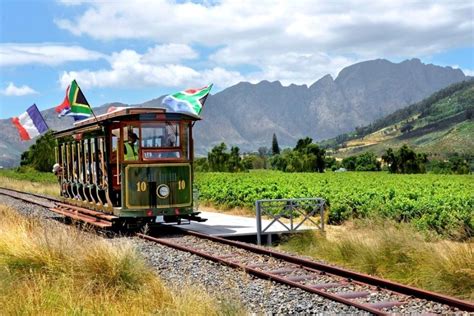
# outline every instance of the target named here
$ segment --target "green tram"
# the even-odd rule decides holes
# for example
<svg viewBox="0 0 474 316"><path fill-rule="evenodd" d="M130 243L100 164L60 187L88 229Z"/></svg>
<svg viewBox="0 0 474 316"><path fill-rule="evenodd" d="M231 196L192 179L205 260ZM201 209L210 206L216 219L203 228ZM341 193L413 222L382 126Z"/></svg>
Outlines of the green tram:
<svg viewBox="0 0 474 316"><path fill-rule="evenodd" d="M192 129L194 122L201 118L189 114L169 112L162 108L120 108L115 111L75 123L73 128L54 133L57 140L56 159L62 170L59 174L62 202L116 216L120 225L130 228L158 222L181 223L182 219L202 221L193 207L193 144Z"/></svg>

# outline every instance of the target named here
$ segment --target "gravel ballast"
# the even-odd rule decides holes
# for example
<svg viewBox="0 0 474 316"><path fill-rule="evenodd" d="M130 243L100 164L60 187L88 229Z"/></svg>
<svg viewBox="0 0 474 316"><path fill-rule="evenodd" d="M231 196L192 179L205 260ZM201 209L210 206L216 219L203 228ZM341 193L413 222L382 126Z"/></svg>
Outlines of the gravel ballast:
<svg viewBox="0 0 474 316"><path fill-rule="evenodd" d="M245 273L207 260L194 255L133 237L132 241L139 250L156 270L162 279L173 286L185 286L189 284L202 286L205 290L220 298L237 300L250 312L255 313L276 314L326 313L335 314L368 314L353 307L347 306L301 290L276 283L256 278Z"/></svg>
<svg viewBox="0 0 474 316"><path fill-rule="evenodd" d="M27 216L32 216L40 218L49 219L58 218L62 218L64 217L51 211L41 206L29 203L7 196L0 194L0 205L5 205L15 209L21 214ZM53 206L53 203L50 204Z"/></svg>

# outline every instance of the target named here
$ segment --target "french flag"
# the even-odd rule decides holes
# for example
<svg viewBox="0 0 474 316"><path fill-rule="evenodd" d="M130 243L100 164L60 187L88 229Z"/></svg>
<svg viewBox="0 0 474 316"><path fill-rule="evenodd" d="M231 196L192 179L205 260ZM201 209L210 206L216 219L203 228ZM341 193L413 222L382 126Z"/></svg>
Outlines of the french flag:
<svg viewBox="0 0 474 316"><path fill-rule="evenodd" d="M35 104L34 104L28 108L26 112L17 117L12 118L12 122L19 132L21 140L25 141L30 140L35 137L48 130L48 127L43 117Z"/></svg>

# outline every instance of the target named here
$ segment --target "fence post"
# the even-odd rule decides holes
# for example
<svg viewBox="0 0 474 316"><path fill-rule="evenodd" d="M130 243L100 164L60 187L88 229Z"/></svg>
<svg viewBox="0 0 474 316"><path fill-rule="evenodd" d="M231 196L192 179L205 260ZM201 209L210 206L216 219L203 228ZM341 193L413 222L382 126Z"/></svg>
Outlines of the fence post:
<svg viewBox="0 0 474 316"><path fill-rule="evenodd" d="M293 218L294 204L292 200L290 203L290 227L291 231L292 231L294 227L293 224Z"/></svg>
<svg viewBox="0 0 474 316"><path fill-rule="evenodd" d="M261 216L260 203L257 199L255 206L256 206L256 212L257 230L257 244L260 245L261 245L261 237L262 229Z"/></svg>
<svg viewBox="0 0 474 316"><path fill-rule="evenodd" d="M325 201L323 201L325 200L321 201L320 209L321 223L321 231L324 232L324 211Z"/></svg>

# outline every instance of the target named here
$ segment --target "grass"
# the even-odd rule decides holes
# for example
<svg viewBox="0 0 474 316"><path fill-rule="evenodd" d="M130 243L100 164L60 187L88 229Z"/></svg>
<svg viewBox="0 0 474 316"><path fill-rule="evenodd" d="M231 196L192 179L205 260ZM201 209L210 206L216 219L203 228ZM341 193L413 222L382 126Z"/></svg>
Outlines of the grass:
<svg viewBox="0 0 474 316"><path fill-rule="evenodd" d="M41 221L19 215L15 210L5 206L0 206L0 281L0 314L45 315L147 315L155 314L172 315L203 315L244 314L239 305L226 301L220 302L195 286L172 289L167 288L134 250L130 243L121 240L112 242L58 223Z"/></svg>
<svg viewBox="0 0 474 316"><path fill-rule="evenodd" d="M14 169L6 170L0 170L0 187L3 187L32 193L41 194L52 196L59 196L59 185L55 176L51 173L42 173L29 168L19 168L18 170Z"/></svg>
<svg viewBox="0 0 474 316"><path fill-rule="evenodd" d="M379 220L349 222L336 232L326 236L317 232L309 232L301 235L295 236L280 246L284 250L297 253L344 266L362 272L433 291L469 300L474 300L474 246L473 242L458 243L446 241L431 241L407 224L396 223Z"/></svg>
<svg viewBox="0 0 474 316"><path fill-rule="evenodd" d="M57 179L55 175L51 172L40 172L35 170L34 168L22 166L17 168L11 169L0 169L0 176L3 176L18 180L24 180L41 183L57 183Z"/></svg>

